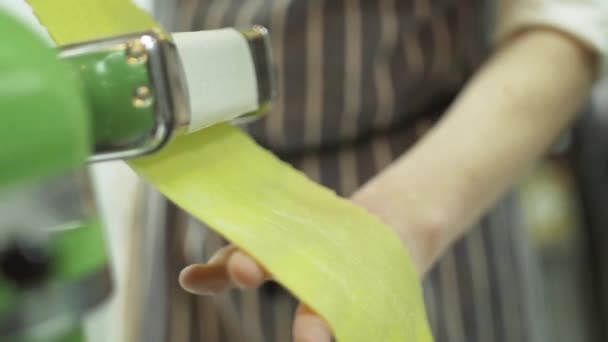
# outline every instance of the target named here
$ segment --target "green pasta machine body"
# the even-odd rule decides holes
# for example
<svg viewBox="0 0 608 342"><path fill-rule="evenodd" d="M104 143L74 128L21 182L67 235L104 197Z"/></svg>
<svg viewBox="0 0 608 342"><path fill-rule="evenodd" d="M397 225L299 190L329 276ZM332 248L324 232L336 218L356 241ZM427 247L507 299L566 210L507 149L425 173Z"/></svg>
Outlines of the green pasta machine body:
<svg viewBox="0 0 608 342"><path fill-rule="evenodd" d="M267 32L261 26L245 31L230 29L169 35L159 31L142 32L55 48L29 26L0 10L0 143L0 341L83 341L82 317L107 299L113 288L102 222L96 210L95 193L85 167L90 162L134 158L159 151L176 135L189 133L220 122L246 121L258 117L267 110L274 95ZM235 97L218 96L233 91L240 86Z"/></svg>

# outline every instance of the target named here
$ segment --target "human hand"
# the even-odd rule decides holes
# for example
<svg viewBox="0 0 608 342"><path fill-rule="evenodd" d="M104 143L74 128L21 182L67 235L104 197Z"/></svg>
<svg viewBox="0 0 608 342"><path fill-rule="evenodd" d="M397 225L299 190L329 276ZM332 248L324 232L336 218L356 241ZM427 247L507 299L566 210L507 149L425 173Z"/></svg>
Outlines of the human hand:
<svg viewBox="0 0 608 342"><path fill-rule="evenodd" d="M259 287L265 282L272 279L271 275L258 263L251 257L233 245L229 245L218 250L206 264L193 264L183 269L179 277L179 281L182 287L189 292L200 295L214 295L232 288L238 288L242 289ZM295 313L292 332L294 342L331 342L331 332L325 321L311 310L305 304L300 304Z"/></svg>

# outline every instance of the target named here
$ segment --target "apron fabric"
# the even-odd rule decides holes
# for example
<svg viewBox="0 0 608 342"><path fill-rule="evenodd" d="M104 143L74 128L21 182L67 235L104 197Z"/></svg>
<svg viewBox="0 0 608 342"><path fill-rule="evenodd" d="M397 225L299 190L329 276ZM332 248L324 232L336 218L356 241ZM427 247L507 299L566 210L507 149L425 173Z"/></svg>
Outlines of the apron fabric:
<svg viewBox="0 0 608 342"><path fill-rule="evenodd" d="M486 3L482 0L183 0L174 2L176 10L168 22L173 32L230 27L245 28L259 23L271 31L273 53L278 71L279 96L271 113L264 119L245 127L256 140L312 178L346 197L414 144L443 112L466 81L483 61L487 53L484 35L486 28ZM437 342L546 341L542 305L533 257L518 220L516 196L509 194L475 226L468 235L449 249L424 281L425 299L434 336ZM270 283L255 291L231 292L214 298L189 296L175 284L169 287L168 340L173 342L228 341L290 341L291 322L297 302L277 284ZM182 213L190 223L172 234L167 263L174 278L185 265L206 261L225 241Z"/></svg>

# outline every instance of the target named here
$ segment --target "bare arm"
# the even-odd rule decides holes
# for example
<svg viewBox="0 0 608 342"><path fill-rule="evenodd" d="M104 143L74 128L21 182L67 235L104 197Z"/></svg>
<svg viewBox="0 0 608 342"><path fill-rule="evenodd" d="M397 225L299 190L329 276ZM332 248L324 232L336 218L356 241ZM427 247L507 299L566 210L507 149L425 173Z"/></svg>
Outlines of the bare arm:
<svg viewBox="0 0 608 342"><path fill-rule="evenodd" d="M559 134L572 120L589 93L595 73L595 58L585 48L561 33L541 29L522 33L503 46L467 86L439 123L416 146L367 184L354 195L353 200L384 220L401 236L421 274L425 273L446 247L466 231L522 173L528 166L546 150Z"/></svg>

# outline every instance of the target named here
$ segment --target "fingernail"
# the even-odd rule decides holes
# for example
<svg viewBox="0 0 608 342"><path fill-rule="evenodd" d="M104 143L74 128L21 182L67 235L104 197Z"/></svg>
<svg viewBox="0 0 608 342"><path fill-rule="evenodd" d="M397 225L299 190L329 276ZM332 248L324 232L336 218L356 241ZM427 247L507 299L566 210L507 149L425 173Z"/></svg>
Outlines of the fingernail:
<svg viewBox="0 0 608 342"><path fill-rule="evenodd" d="M220 293L228 287L229 283L228 275L224 266L222 265L191 265L181 270L179 277L179 283L188 292L199 295L212 295Z"/></svg>

